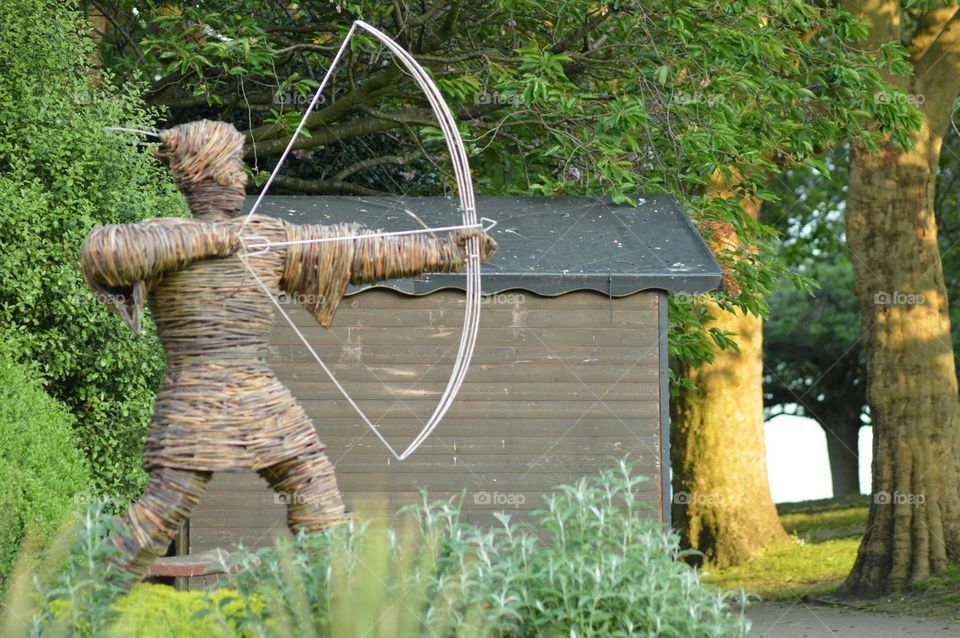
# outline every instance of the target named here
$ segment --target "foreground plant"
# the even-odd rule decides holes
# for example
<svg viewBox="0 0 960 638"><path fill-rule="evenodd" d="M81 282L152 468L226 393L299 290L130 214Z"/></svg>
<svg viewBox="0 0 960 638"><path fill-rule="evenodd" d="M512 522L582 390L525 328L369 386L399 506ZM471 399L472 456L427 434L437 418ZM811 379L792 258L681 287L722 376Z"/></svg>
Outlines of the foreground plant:
<svg viewBox="0 0 960 638"><path fill-rule="evenodd" d="M498 514L499 524L490 530L462 520L457 503L424 501L403 511L393 526L357 521L321 532L279 540L275 547L253 551L237 550L226 567L235 571L219 581L217 590L202 594L168 591L168 609L195 611L177 616L164 612L158 587L140 586L119 603L112 597L117 588L96 578L102 544L89 539L103 536L88 523L80 532L79 550L34 620L30 634L37 636L317 636L356 637L619 636L745 637L750 623L741 612L746 600L703 588L698 573L684 564L675 534L665 534L640 499L641 477L631 476L630 467L623 461L618 467L558 488L531 523L514 523L507 514Z"/></svg>
<svg viewBox="0 0 960 638"><path fill-rule="evenodd" d="M280 626L289 635L383 636L739 636L747 633L750 623L737 608L746 605L743 599L703 589L697 573L682 562L676 535L666 534L638 498L643 478L631 475L630 467L623 461L618 467L558 488L530 524L514 523L507 514L498 514L500 525L490 530L462 520L458 506L452 502L422 503L403 512L417 524L394 529L359 524L279 542L277 547L239 557L235 566L244 567L226 579L242 599L255 600L259 595L269 602L243 620L242 627L261 637Z"/></svg>

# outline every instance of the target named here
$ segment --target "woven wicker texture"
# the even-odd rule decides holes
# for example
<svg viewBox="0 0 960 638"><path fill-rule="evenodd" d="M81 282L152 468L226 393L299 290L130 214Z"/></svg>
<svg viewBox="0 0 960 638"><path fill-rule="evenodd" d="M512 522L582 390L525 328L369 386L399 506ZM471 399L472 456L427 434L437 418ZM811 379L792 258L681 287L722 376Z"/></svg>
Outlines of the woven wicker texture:
<svg viewBox="0 0 960 638"><path fill-rule="evenodd" d="M136 577L130 584L142 578L156 558L165 555L170 540L180 527L187 519L206 489L212 475L208 473L159 468L151 472L144 494L138 501L130 505L122 522L122 533L111 535L110 542L121 551L112 560L112 568L134 574Z"/></svg>
<svg viewBox="0 0 960 638"><path fill-rule="evenodd" d="M237 217L243 197L242 136L230 125L206 121L187 124L161 133L163 154L194 215L194 219L152 219L137 224L100 226L92 229L80 253L81 266L88 283L135 332L140 330L143 305L148 296L167 364L147 436L143 465L152 474L144 497L131 507L123 523L130 535L126 541L115 541L130 557L124 568L142 575L195 505L212 471L256 470L288 498L288 522L292 529L313 530L344 519L344 506L330 465L310 417L266 364L269 331L273 325L275 306L252 279L244 260L277 297L283 291L294 294L324 327L329 325L348 283L364 283L428 272L450 272L465 269L467 239L479 235L484 241L484 258L492 254L496 244L480 230L457 231L442 238L420 236L362 237L371 232L356 225L323 226L290 224L267 216L253 216L246 224ZM242 253L241 234L278 244L265 251ZM334 237L351 237L340 241L288 243Z"/></svg>

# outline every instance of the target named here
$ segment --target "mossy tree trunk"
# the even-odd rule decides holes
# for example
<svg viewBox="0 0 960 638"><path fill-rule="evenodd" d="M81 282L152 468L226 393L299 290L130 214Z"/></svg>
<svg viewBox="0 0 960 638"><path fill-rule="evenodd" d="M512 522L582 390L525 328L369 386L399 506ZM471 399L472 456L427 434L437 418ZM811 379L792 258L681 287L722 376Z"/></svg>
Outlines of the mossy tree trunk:
<svg viewBox="0 0 960 638"><path fill-rule="evenodd" d="M906 75L890 76L890 81L905 92L894 97L911 99L920 112L922 127L912 135L912 150L889 144L872 153L858 147L852 148L846 210L847 239L854 266L867 366L867 397L874 429L872 499L867 528L853 568L840 592L860 596L880 595L942 571L950 562L960 561L960 481L958 475L958 391L946 293L934 211L936 175L943 140L960 86L960 11L953 4L934 7L918 18L908 45L912 70ZM868 40L857 45L874 52L886 44L902 41L900 3L889 0L852 1L847 7L870 26Z"/></svg>
<svg viewBox="0 0 960 638"><path fill-rule="evenodd" d="M842 589L845 593L870 596L883 594L939 572L960 556L960 486L957 469L958 398L950 322L934 213L935 170L940 146L926 127L916 138L917 148L910 152L891 146L871 155L858 148L852 152L849 191L846 209L848 242L854 263L868 373L867 392L874 432L872 498L867 530L854 567Z"/></svg>
<svg viewBox="0 0 960 638"><path fill-rule="evenodd" d="M681 364L676 368L679 375L690 380L696 388L675 392L671 399L671 459L674 491L673 518L686 546L703 552L708 560L719 566L729 566L749 559L757 549L786 538L771 497L767 475L762 386L762 320L754 315L727 312L707 301L709 313L715 318L707 327L733 333L739 350L717 351L713 363L697 367ZM759 201L744 204L754 218L759 214Z"/></svg>

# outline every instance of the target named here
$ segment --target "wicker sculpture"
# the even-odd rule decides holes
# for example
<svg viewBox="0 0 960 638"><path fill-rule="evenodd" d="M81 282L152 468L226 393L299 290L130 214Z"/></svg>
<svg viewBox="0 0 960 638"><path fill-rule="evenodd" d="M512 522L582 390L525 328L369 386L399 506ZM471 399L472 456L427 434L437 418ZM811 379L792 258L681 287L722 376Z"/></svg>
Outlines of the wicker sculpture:
<svg viewBox="0 0 960 638"><path fill-rule="evenodd" d="M131 505L122 523L126 533L113 536L113 541L122 551L114 566L141 578L197 504L214 471L257 471L278 492L296 495L288 503L288 526L293 530L315 530L342 520L345 509L330 463L309 416L266 364L268 336L276 308L252 279L248 265L277 295L284 291L302 302L322 326L328 327L347 286L431 272L454 272L464 269L466 241L478 236L486 260L497 246L481 229L455 230L442 239L420 235L363 237L372 232L353 224L332 226L298 225L258 214L245 221L240 216L246 178L242 168L243 136L228 124L201 120L161 132L161 153L189 204L194 218L157 218L136 224L99 226L90 232L79 256L88 285L138 334L145 300L149 299L167 364L147 437L143 464L150 477L143 497ZM267 251L242 253L246 233L276 245ZM338 241L311 242L307 239L346 237Z"/></svg>

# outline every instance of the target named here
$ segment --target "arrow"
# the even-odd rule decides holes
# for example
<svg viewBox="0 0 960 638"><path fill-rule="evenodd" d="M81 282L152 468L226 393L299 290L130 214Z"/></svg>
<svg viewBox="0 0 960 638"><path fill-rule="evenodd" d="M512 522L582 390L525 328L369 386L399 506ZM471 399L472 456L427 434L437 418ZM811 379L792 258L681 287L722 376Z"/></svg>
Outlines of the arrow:
<svg viewBox="0 0 960 638"><path fill-rule="evenodd" d="M480 229L487 233L497 225L497 221L487 218L481 218L479 223L417 229L398 231L384 231L344 236L286 241L270 241L258 235L248 235L254 242L248 243L241 234L241 241L245 249L245 255L250 256L265 254L271 247L308 244L367 238L401 236L472 229Z"/></svg>

